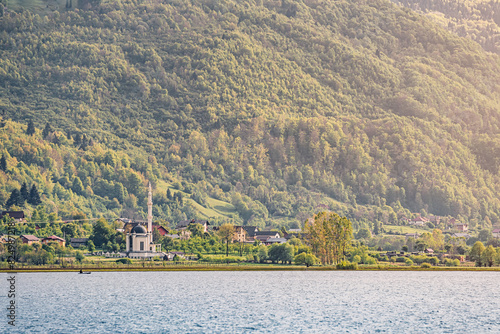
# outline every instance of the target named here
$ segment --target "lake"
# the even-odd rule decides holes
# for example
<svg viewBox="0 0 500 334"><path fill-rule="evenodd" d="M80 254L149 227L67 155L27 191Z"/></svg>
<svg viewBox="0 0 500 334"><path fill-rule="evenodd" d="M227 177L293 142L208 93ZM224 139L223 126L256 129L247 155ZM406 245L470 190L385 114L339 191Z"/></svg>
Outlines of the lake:
<svg viewBox="0 0 500 334"><path fill-rule="evenodd" d="M327 271L231 272L217 271L213 272L95 272L90 275L80 275L76 273L18 273L16 285L18 309L16 331L7 325L5 310L0 328L7 328L9 332L30 333L264 333L464 333L500 333L500 290L498 286L500 272L424 272L350 271ZM6 273L1 275L2 309L8 305Z"/></svg>

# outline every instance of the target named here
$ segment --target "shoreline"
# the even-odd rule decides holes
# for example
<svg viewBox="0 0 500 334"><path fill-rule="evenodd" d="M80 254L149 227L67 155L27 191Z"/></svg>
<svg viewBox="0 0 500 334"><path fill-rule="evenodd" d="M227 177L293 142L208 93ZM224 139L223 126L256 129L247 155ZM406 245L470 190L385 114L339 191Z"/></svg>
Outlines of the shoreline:
<svg viewBox="0 0 500 334"><path fill-rule="evenodd" d="M160 267L156 268L138 267L117 268L115 267L94 267L96 268L87 267L82 269L86 272L134 272L165 271L444 271L442 272L457 271L486 272L500 272L500 267L439 267L423 268L415 266L410 267L396 266L375 266L359 267L355 270L338 269L334 266L298 267L300 266L212 266L186 266L180 265L178 266ZM79 273L80 268L29 268L25 269L19 268L20 269L8 270L0 269L0 273L31 273L36 272L40 273L59 272L72 272Z"/></svg>

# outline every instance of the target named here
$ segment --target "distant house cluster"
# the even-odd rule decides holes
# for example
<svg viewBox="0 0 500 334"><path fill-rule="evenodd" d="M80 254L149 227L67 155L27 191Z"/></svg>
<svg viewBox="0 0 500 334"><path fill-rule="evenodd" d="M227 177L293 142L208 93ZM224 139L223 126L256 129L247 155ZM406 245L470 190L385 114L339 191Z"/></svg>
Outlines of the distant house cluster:
<svg viewBox="0 0 500 334"><path fill-rule="evenodd" d="M23 244L26 244L31 245L35 243L48 244L52 242L54 242L58 244L62 247L66 247L65 246L66 241L64 239L54 235L47 237L41 238L41 239L35 236L31 235L21 235L20 237Z"/></svg>
<svg viewBox="0 0 500 334"><path fill-rule="evenodd" d="M415 213L413 218L409 218L403 217L402 220L406 225L410 225L418 227L426 226L430 223L436 226L444 222L445 222L448 229L455 230L458 232L467 232L469 228L468 224L460 222L454 218L450 218L448 219L444 217L432 215L428 217L422 217L419 213Z"/></svg>
<svg viewBox="0 0 500 334"><path fill-rule="evenodd" d="M286 242L293 237L300 237L301 231L300 229L293 229L285 234L275 231L260 231L258 227L254 226L242 226L234 226L234 231L232 239L233 242L251 243L258 241L266 245L269 245L275 243L282 243ZM157 225L153 225L153 228L157 229L160 235L175 239L186 240L190 238L191 234L188 227L193 224L201 224L203 233L213 232L217 232L219 228L218 226L214 226L207 220L200 220L193 219L189 220L185 220L178 222L175 228L175 234L162 226ZM130 223L125 225L124 230L133 228L133 224L141 224L139 223Z"/></svg>

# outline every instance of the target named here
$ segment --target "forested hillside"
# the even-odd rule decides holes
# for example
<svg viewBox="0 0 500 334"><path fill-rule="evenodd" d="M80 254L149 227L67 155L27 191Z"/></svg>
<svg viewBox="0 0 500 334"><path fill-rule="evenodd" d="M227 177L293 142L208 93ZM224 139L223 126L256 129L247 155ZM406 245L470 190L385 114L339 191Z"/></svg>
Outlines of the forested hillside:
<svg viewBox="0 0 500 334"><path fill-rule="evenodd" d="M221 219L232 218L244 224L297 226L313 213L326 207L354 220L355 228L378 222L392 222L413 212L455 216L476 226L498 224L500 212L499 181L500 135L500 57L484 52L476 43L450 33L424 17L385 0L225 1L207 0L179 1L116 1L79 2L79 8L38 11L4 9L0 24L0 108L8 122L2 131L4 137L16 133L0 152L32 172L22 174L2 174L1 196L4 204L15 187L45 177L44 204L53 201L55 187L79 197L75 209L96 216L109 209L117 215L140 213L145 193L129 184L128 174L143 184L152 180L160 205L155 205L155 217L171 220L194 215L193 210L217 209ZM56 135L54 139L37 132L34 138L24 133L31 119L40 132L49 123ZM166 191L177 189L192 198L190 206L168 198ZM60 158L52 166L41 147L58 152ZM74 143L76 134L92 139L92 144L82 148ZM121 195L97 184L106 183L125 190ZM73 200L60 198L55 210ZM85 171L91 163L97 174ZM26 150L15 150L17 140Z"/></svg>
<svg viewBox="0 0 500 334"><path fill-rule="evenodd" d="M394 0L392 1L417 11L424 13L444 27L460 36L467 37L479 43L485 50L497 53L500 53L500 3L496 0Z"/></svg>

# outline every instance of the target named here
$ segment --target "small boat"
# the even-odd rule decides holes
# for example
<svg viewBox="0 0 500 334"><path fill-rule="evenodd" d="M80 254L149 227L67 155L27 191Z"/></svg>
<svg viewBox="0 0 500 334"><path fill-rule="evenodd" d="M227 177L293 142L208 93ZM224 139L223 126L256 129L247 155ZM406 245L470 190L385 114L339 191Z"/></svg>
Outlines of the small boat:
<svg viewBox="0 0 500 334"><path fill-rule="evenodd" d="M85 272L81 270L80 270L79 274L91 274L90 270L89 272Z"/></svg>

